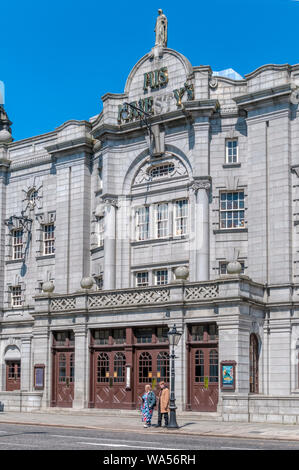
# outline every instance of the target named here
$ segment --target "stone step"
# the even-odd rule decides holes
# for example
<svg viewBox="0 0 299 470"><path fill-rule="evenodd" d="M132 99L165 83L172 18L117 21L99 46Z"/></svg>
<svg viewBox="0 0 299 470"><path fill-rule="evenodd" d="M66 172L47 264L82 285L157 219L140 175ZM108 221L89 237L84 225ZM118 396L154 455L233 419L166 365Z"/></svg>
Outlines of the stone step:
<svg viewBox="0 0 299 470"><path fill-rule="evenodd" d="M62 408L58 407L48 407L37 410L31 412L43 414L41 413L59 414L87 416L89 415L98 416L109 416L134 417L140 417L140 410L110 409L92 409L88 408L84 409ZM181 412L177 411L177 416L179 419L201 421L222 421L221 414L216 412L185 412L187 411Z"/></svg>

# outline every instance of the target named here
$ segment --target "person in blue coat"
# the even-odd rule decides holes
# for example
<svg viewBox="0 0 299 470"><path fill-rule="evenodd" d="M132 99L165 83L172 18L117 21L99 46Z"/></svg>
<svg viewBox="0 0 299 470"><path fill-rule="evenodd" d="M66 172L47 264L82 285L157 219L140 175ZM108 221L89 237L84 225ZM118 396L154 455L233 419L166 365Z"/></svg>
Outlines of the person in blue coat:
<svg viewBox="0 0 299 470"><path fill-rule="evenodd" d="M151 389L151 385L146 385L145 388L145 392L142 396L141 412L142 414L142 422L144 422L144 427L147 428L151 426L151 421L153 413L153 410L156 404L156 398L154 393Z"/></svg>

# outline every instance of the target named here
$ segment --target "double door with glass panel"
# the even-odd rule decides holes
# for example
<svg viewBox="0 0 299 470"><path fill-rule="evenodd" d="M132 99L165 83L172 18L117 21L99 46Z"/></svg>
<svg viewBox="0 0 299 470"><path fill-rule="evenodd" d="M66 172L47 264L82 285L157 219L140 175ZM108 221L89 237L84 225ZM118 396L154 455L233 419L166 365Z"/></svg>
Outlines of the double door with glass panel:
<svg viewBox="0 0 299 470"><path fill-rule="evenodd" d="M218 332L215 324L210 324L206 325L194 326L189 327L188 338L189 359L188 400L187 409L194 411L210 412L217 411L219 391L218 340Z"/></svg>
<svg viewBox="0 0 299 470"><path fill-rule="evenodd" d="M126 378L126 354L124 350L116 350L105 348L107 349L101 351L95 350L92 353L91 357L92 377L90 406L100 408L122 408L127 401Z"/></svg>
<svg viewBox="0 0 299 470"><path fill-rule="evenodd" d="M53 337L53 343L52 354L53 364L52 387L52 394L51 405L59 407L72 407L73 403L74 395L75 369L75 364L74 333L71 331L64 331L62 332L54 332Z"/></svg>

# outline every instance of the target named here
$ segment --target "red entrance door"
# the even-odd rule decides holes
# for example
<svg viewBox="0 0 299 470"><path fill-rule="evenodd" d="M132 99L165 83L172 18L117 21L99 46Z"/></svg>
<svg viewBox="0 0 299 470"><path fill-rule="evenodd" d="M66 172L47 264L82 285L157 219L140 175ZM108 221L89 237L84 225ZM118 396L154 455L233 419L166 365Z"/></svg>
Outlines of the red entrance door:
<svg viewBox="0 0 299 470"><path fill-rule="evenodd" d="M21 365L20 361L7 361L6 364L6 390L9 391L20 390Z"/></svg>
<svg viewBox="0 0 299 470"><path fill-rule="evenodd" d="M51 406L64 407L72 407L74 395L75 364L75 357L74 348L75 344L73 331L69 330L67 331L53 332L53 346L52 350L53 356L52 355L53 362L52 385L52 395Z"/></svg>
<svg viewBox="0 0 299 470"><path fill-rule="evenodd" d="M53 398L52 405L60 407L72 407L73 400L74 396L74 385L75 355L73 351L54 351L54 383Z"/></svg>
<svg viewBox="0 0 299 470"><path fill-rule="evenodd" d="M197 348L195 347L191 349L191 394L190 398L191 406L191 410L198 411L208 412L217 411L218 395L218 352L216 348L203 347Z"/></svg>
<svg viewBox="0 0 299 470"><path fill-rule="evenodd" d="M168 347L163 349L161 348L154 349L140 350L136 351L135 369L136 399L137 408L139 408L141 403L141 398L145 391L145 384L151 384L154 389L159 382L163 380L168 387L169 383L169 356ZM159 392L159 387L157 387L156 394Z"/></svg>
<svg viewBox="0 0 299 470"><path fill-rule="evenodd" d="M91 394L90 407L105 408L126 408L128 404L128 393L126 389L125 377L126 369L126 353L123 351L108 350L107 349L100 351L98 350L93 352L91 356L91 368L92 372L91 383L92 387Z"/></svg>
<svg viewBox="0 0 299 470"><path fill-rule="evenodd" d="M188 399L187 410L210 412L217 411L218 397L219 393L218 388L218 332L216 324L206 324L202 325L193 325L189 327L187 346L189 351L188 382Z"/></svg>

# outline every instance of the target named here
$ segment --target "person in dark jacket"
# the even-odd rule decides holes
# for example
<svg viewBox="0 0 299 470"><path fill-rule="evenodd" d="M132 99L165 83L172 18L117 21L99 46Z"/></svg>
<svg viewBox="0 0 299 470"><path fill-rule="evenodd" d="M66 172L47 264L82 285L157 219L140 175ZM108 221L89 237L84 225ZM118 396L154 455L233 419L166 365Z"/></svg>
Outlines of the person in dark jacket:
<svg viewBox="0 0 299 470"><path fill-rule="evenodd" d="M166 386L164 381L162 381L158 384L160 385L160 390L158 398L158 422L156 426L157 427L161 427L162 423L162 417L164 416L165 427L169 426L168 425L169 402L170 397L170 393L168 387Z"/></svg>
<svg viewBox="0 0 299 470"><path fill-rule="evenodd" d="M151 421L153 413L153 410L156 404L156 398L154 393L151 389L151 385L146 385L145 388L145 392L142 397L141 411L142 413L142 420L144 423L144 427L147 428L151 426Z"/></svg>

